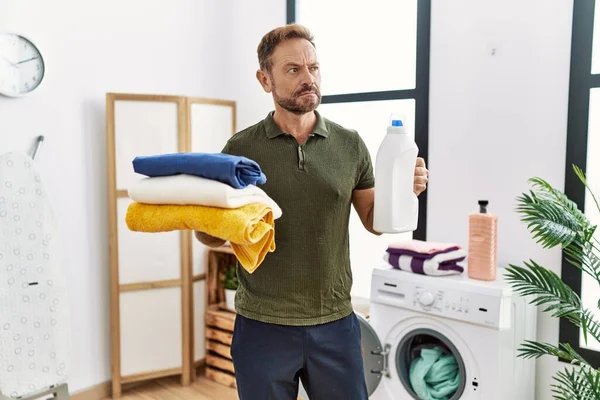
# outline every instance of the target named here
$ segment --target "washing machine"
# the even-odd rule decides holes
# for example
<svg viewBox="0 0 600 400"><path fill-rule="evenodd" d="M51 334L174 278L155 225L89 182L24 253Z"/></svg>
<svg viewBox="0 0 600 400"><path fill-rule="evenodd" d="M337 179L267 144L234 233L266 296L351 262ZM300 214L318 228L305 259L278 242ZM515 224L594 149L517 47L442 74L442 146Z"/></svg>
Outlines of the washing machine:
<svg viewBox="0 0 600 400"><path fill-rule="evenodd" d="M437 346L452 354L456 362L454 373L458 372L449 400L506 400L534 400L535 374L535 360L518 357L518 349L525 340L535 340L536 330L536 309L524 299L513 292L503 276L503 269L499 269L497 281L490 282L471 280L466 275L438 277L425 276L386 267L373 269L368 319L360 316L365 376L371 400L406 400L419 399L410 381L410 366L419 350L428 346Z"/></svg>

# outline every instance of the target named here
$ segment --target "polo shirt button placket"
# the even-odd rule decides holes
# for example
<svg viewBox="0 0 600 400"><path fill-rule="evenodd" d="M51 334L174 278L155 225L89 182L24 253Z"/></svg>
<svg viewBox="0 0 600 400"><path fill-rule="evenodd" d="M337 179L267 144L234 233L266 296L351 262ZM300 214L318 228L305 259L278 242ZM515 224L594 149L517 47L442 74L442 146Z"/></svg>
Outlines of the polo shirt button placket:
<svg viewBox="0 0 600 400"><path fill-rule="evenodd" d="M299 167L300 170L304 170L304 153L301 145L299 145L298 147L299 165L298 163Z"/></svg>

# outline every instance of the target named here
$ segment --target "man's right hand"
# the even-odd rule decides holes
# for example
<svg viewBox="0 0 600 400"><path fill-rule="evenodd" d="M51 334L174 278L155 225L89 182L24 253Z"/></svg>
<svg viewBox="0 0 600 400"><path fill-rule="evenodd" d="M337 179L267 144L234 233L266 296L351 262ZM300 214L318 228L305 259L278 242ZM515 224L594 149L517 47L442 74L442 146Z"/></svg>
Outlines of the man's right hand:
<svg viewBox="0 0 600 400"><path fill-rule="evenodd" d="M196 231L194 233L197 240L198 240L205 245L211 247L219 247L223 245L226 241L219 238L214 237L202 232Z"/></svg>

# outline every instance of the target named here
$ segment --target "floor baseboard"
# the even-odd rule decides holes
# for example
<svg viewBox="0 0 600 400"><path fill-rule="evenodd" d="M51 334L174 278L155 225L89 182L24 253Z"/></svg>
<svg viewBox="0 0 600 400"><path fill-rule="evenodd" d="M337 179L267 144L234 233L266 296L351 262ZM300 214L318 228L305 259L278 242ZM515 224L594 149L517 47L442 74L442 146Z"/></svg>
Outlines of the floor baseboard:
<svg viewBox="0 0 600 400"><path fill-rule="evenodd" d="M70 400L101 400L106 399L111 397L111 381L106 381L108 382L101 383L90 388L82 390L71 395L70 396Z"/></svg>
<svg viewBox="0 0 600 400"><path fill-rule="evenodd" d="M110 399L112 395L112 381L107 381L86 389L83 389L70 395L70 400L101 400ZM204 359L197 361L194 370L194 381L198 375L203 375ZM137 382L126 385L126 389L134 388L142 385L146 382Z"/></svg>

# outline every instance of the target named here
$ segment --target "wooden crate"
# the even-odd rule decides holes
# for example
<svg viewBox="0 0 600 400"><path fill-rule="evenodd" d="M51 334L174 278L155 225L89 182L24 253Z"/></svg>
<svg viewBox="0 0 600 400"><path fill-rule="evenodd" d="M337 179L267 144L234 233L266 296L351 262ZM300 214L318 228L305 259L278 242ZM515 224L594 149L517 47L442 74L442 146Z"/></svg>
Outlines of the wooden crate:
<svg viewBox="0 0 600 400"><path fill-rule="evenodd" d="M225 269L237 261L230 248L226 247L210 249L208 253L206 303L207 307L205 317L205 344L206 348L205 367L205 374L207 378L229 387L236 388L235 373L230 351L236 313L225 308L225 297L224 290L221 284L221 278Z"/></svg>
<svg viewBox="0 0 600 400"><path fill-rule="evenodd" d="M236 313L225 309L223 303L209 305L207 308L206 317L206 341L205 376L210 379L216 382L233 388L237 388L234 368L230 352ZM296 400L309 400L299 396Z"/></svg>

